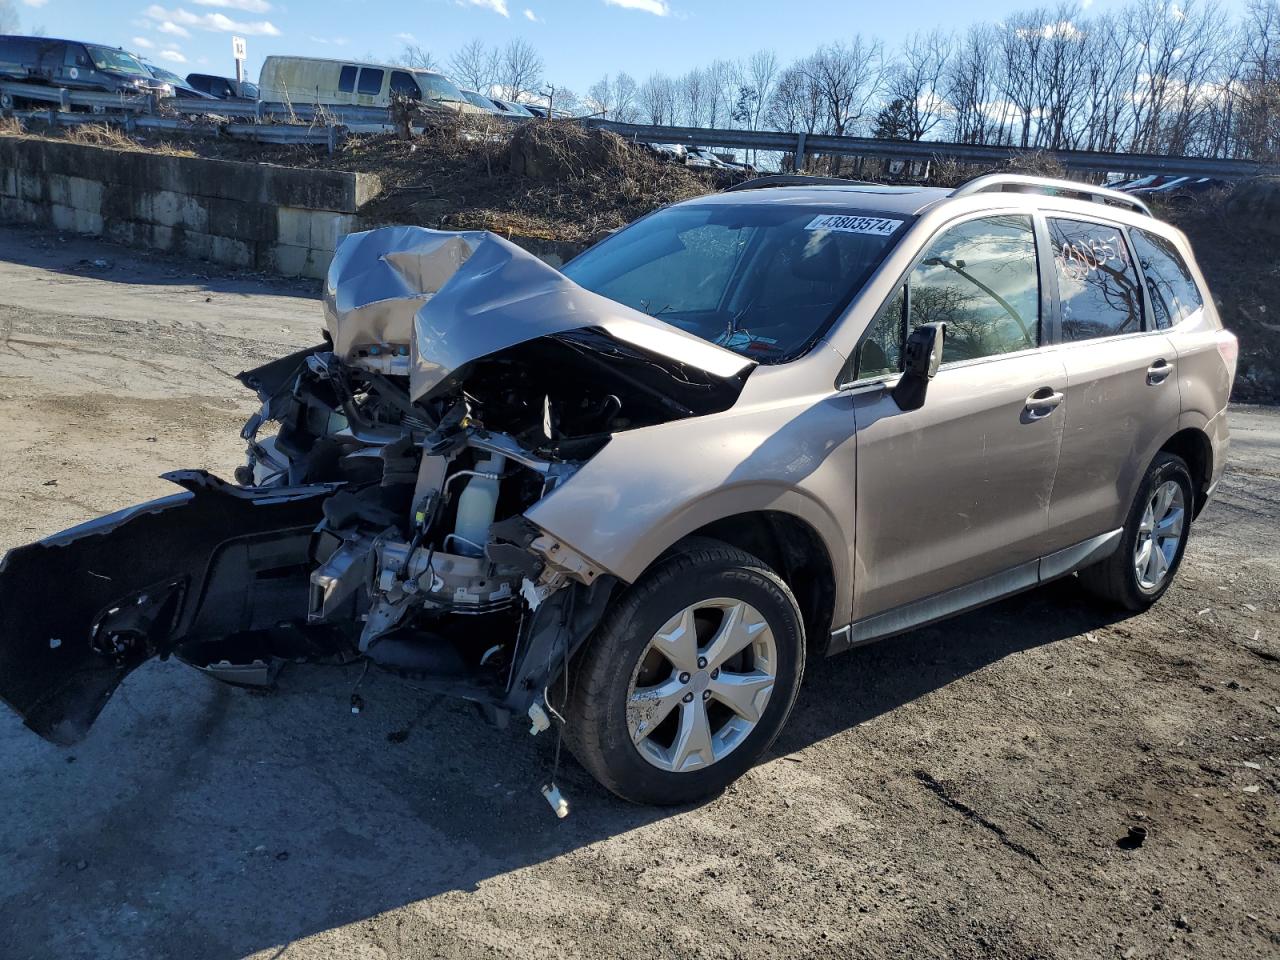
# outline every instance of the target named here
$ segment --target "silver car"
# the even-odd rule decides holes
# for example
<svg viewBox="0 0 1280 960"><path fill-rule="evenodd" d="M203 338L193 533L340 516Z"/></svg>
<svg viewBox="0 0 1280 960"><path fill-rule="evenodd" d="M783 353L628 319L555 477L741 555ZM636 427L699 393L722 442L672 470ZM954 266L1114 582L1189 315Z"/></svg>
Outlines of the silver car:
<svg viewBox="0 0 1280 960"><path fill-rule="evenodd" d="M1071 573L1098 598L1134 611L1156 602L1177 572L1191 524L1223 474L1236 339L1223 328L1185 238L1132 197L1083 185L996 174L952 190L771 177L656 211L555 270L495 235L391 227L346 238L325 285L326 342L239 376L263 401L243 432L248 454L233 484L194 470L168 475L183 491L11 551L0 570L0 694L38 734L66 744L82 736L121 679L146 658L170 655L231 684L269 685L285 661L367 661L564 740L601 784L629 801L685 803L718 791L757 761L787 722L807 661L920 626Z"/></svg>

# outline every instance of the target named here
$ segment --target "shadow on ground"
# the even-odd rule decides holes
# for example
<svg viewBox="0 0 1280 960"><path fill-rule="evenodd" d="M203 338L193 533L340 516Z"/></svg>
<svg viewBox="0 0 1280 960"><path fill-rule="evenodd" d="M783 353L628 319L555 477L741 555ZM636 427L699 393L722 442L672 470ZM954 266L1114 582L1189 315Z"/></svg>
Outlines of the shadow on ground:
<svg viewBox="0 0 1280 960"><path fill-rule="evenodd" d="M556 821L536 791L549 774L555 743L546 735L531 743L521 727L497 732L464 706L422 695L398 679L371 673L359 686L365 709L354 717L348 707L359 669L314 667L286 673L276 694L256 695L220 686L171 663L147 665L126 683L85 742L69 752L50 747L11 721L0 729L0 753L17 756L1 789L0 859L9 865L0 879L0 954L7 957L174 956L228 960L456 890L470 890L486 881L683 812L640 808L613 799L567 758L558 779L574 807L568 820ZM1085 603L1070 582L1024 595L961 618L812 665L800 702L771 755L787 755L900 706L1011 654L1095 629L1115 619Z"/></svg>

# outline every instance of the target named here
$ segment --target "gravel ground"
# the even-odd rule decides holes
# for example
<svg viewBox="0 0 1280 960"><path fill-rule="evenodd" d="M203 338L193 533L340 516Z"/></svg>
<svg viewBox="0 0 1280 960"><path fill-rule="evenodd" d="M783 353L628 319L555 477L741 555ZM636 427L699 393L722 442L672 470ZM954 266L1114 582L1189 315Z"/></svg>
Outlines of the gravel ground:
<svg viewBox="0 0 1280 960"><path fill-rule="evenodd" d="M365 711L348 710L358 668L292 668L271 695L230 689L172 662L147 664L126 681L83 744L63 750L38 739L0 707L0 955L6 958L461 957L1254 957L1280 954L1280 776L1280 411L1240 407L1233 412L1233 462L1217 498L1197 523L1178 583L1144 616L1121 618L1088 605L1069 581L812 667L795 714L772 753L721 798L694 808L663 812L626 806L603 792L570 759L559 776L574 812L556 822L537 791L552 765L553 741L488 727L467 706L434 698L376 672L360 685ZM0 228L0 549L17 545L106 511L169 491L159 472L198 465L228 475L241 456L236 433L253 402L227 375L314 339L320 316L312 288L239 277L95 244ZM1134 825L1149 831L1139 849L1118 843Z"/></svg>

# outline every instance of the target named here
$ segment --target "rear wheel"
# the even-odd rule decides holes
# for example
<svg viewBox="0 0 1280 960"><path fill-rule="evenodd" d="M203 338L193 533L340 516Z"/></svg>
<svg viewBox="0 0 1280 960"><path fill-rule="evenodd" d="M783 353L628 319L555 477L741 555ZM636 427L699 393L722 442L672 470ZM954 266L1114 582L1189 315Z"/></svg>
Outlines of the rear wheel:
<svg viewBox="0 0 1280 960"><path fill-rule="evenodd" d="M607 616L577 666L574 686L566 714L565 738L577 758L605 787L626 800L653 804L685 803L717 793L747 770L776 738L792 708L804 668L804 633L798 606L788 586L757 558L716 541L700 541L690 549L667 559L625 594Z"/></svg>
<svg viewBox="0 0 1280 960"><path fill-rule="evenodd" d="M1092 594L1130 610L1141 611L1152 605L1168 589L1182 560L1194 505L1194 495L1190 474L1185 461L1175 455L1162 452L1154 459L1145 476L1129 513L1118 550L1106 560L1079 573L1080 581Z"/></svg>

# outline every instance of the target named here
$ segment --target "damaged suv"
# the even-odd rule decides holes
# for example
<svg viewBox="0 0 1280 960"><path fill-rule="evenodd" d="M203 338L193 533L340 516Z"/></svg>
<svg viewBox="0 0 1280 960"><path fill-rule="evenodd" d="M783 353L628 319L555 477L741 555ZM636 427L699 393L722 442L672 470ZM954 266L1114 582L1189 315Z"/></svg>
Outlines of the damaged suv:
<svg viewBox="0 0 1280 960"><path fill-rule="evenodd" d="M1221 477L1227 446L1225 410L1236 359L1184 237L1131 197L1080 185L997 175L951 191L774 177L656 211L556 270L495 235L390 227L347 237L331 266L324 295L325 342L239 375L262 403L243 431L248 453L232 484L195 470L167 475L184 491L85 524L9 553L0 572L0 694L38 734L64 744L81 738L125 675L150 657L171 655L218 679L244 685L268 685L283 662L366 660L477 704L493 719L527 718L534 733L559 725L574 754L603 785L628 800L670 804L709 795L742 774L773 742L793 706L807 659L883 638L1078 571L1084 587L1133 611L1147 607L1166 590L1182 558L1190 523Z"/></svg>

